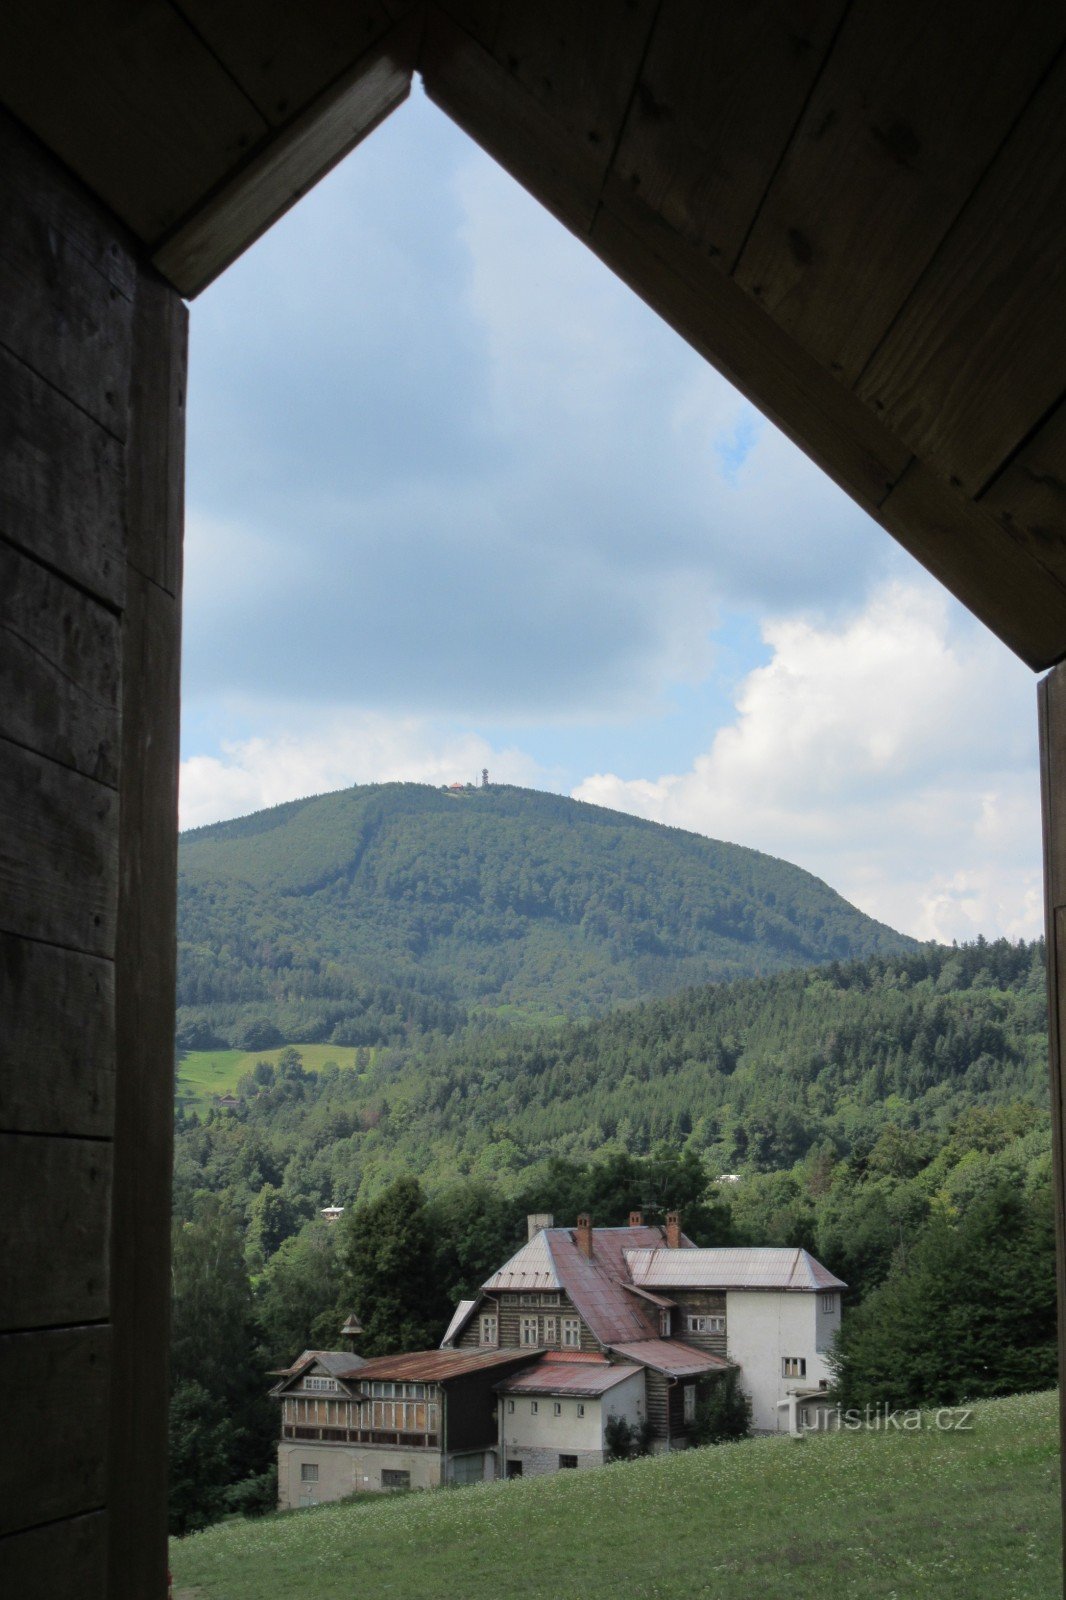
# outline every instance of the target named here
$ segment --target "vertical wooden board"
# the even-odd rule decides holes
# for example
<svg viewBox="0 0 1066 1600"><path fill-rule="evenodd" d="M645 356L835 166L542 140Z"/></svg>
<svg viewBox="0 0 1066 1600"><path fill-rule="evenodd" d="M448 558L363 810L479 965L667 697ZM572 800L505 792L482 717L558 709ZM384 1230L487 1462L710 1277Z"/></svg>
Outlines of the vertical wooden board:
<svg viewBox="0 0 1066 1600"><path fill-rule="evenodd" d="M806 349L850 384L855 381L1035 87L1063 35L1063 14L1039 0L1020 0L1016 7L947 0L932 8L926 0L855 0L737 265L736 277Z"/></svg>
<svg viewBox="0 0 1066 1600"><path fill-rule="evenodd" d="M1049 924L1055 909L1066 906L1066 667L1060 666L1053 669L1041 683L1041 761L1042 767L1046 906Z"/></svg>
<svg viewBox="0 0 1066 1600"><path fill-rule="evenodd" d="M195 203L266 133L266 123L188 24L166 0L100 0L91 7L72 6L65 0L38 0L34 7L20 6L8 20L0 64L0 98L145 242L154 241Z"/></svg>
<svg viewBox="0 0 1066 1600"><path fill-rule="evenodd" d="M687 242L731 270L820 68L844 9L844 0L753 0L745 6L707 5L705 0L663 0L612 171Z"/></svg>
<svg viewBox="0 0 1066 1600"><path fill-rule="evenodd" d="M5 1287L0 1306L0 1331L17 1331L102 1320L108 1313L109 1240L112 1151L105 1141L1 1134L0 1139L0 1213L5 1221L0 1237L0 1281Z"/></svg>
<svg viewBox="0 0 1066 1600"><path fill-rule="evenodd" d="M0 347L0 536L61 572L114 607L121 604L125 582L122 447L110 433L9 353Z"/></svg>
<svg viewBox="0 0 1066 1600"><path fill-rule="evenodd" d="M118 796L114 790L0 739L0 930L98 955L111 956L114 947L118 854Z"/></svg>
<svg viewBox="0 0 1066 1600"><path fill-rule="evenodd" d="M575 139L529 94L517 91L509 74L490 54L441 14L430 12L420 62L426 94L563 224L582 236L589 229L601 194L605 155Z"/></svg>
<svg viewBox="0 0 1066 1600"><path fill-rule="evenodd" d="M0 1336L0 1391L4 1392L5 1436L18 1447L0 1451L0 1536L57 1519L97 1509L103 1504L105 1481L103 1440L106 1436L109 1371L109 1332L105 1326Z"/></svg>
<svg viewBox="0 0 1066 1600"><path fill-rule="evenodd" d="M245 164L172 232L152 255L155 266L174 287L188 296L199 292L395 109L408 95L421 32L421 18L415 15L398 25Z"/></svg>
<svg viewBox="0 0 1066 1600"><path fill-rule="evenodd" d="M52 226L33 197L8 179L0 165L0 212L5 222L0 234L0 344L119 439L125 435L126 387L132 332L132 306L128 297L86 258L81 248Z"/></svg>
<svg viewBox="0 0 1066 1600"><path fill-rule="evenodd" d="M179 744L180 601L131 570L124 624L124 671L119 914L116 966L115 1206L111 1243L113 1359L123 1383L113 1389L109 1431L108 1504L133 1508L121 1546L115 1543L109 1555L109 1600L133 1600L162 1591L166 1566L170 1188L173 1128L173 1055L176 967L177 792ZM162 324L157 359L165 359L167 336L178 337L171 323ZM174 455L160 449L155 460L160 474L172 469Z"/></svg>
<svg viewBox="0 0 1066 1600"><path fill-rule="evenodd" d="M264 118L274 126L285 122L328 86L391 26L392 20L382 0L304 0L296 7L288 0L179 0L178 6Z"/></svg>
<svg viewBox="0 0 1066 1600"><path fill-rule="evenodd" d="M0 540L0 735L114 788L117 784L119 727L118 695L120 671L118 620L110 610Z"/></svg>
<svg viewBox="0 0 1066 1600"><path fill-rule="evenodd" d="M985 513L962 494L946 485L919 461L914 461L875 514L890 533L1034 670L1045 668L1066 654L1066 586Z"/></svg>
<svg viewBox="0 0 1066 1600"><path fill-rule="evenodd" d="M6 1131L104 1137L112 1132L114 1072L114 970L111 962L0 933L0 1126Z"/></svg>
<svg viewBox="0 0 1066 1600"><path fill-rule="evenodd" d="M0 1593L12 1600L103 1600L107 1597L106 1580L107 1520L105 1513L100 1511L0 1540Z"/></svg>
<svg viewBox="0 0 1066 1600"><path fill-rule="evenodd" d="M978 503L1059 577L1066 580L1066 401L1059 404L1045 423L980 497Z"/></svg>
<svg viewBox="0 0 1066 1600"><path fill-rule="evenodd" d="M609 267L867 509L873 512L905 467L910 455L880 423L793 341L701 251L687 244L621 182L611 177L589 243Z"/></svg>
<svg viewBox="0 0 1066 1600"><path fill-rule="evenodd" d="M1066 59L1062 60L1028 107L862 377L858 391L930 466L971 494L978 494L1061 396L1066 362L1066 158Z"/></svg>
<svg viewBox="0 0 1066 1600"><path fill-rule="evenodd" d="M495 59L555 121L597 157L606 171L635 87L656 10L655 0L584 0L579 6L568 0L541 0L533 7L524 0L503 0L493 46Z"/></svg>
<svg viewBox="0 0 1066 1600"><path fill-rule="evenodd" d="M130 387L127 516L129 565L173 596L180 592L184 501L184 468L188 314L177 293L148 269L142 272L136 299L132 380Z"/></svg>

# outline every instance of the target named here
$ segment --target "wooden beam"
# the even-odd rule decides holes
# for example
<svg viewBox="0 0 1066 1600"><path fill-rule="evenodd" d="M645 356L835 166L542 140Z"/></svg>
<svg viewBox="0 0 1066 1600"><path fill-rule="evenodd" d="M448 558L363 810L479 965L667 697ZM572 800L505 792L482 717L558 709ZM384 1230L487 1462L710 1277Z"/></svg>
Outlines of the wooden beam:
<svg viewBox="0 0 1066 1600"><path fill-rule="evenodd" d="M110 1600L106 1588L107 1517L103 1511L48 1525L0 1540L0 1593L23 1600Z"/></svg>
<svg viewBox="0 0 1066 1600"><path fill-rule="evenodd" d="M937 254L858 384L858 392L934 471L977 496L1061 396L1066 368L1066 121L1066 57L1044 83Z"/></svg>
<svg viewBox="0 0 1066 1600"><path fill-rule="evenodd" d="M1066 402L1061 402L1030 441L1026 443L979 499L978 503L1059 578L1066 581Z"/></svg>
<svg viewBox="0 0 1066 1600"><path fill-rule="evenodd" d="M156 268L182 295L195 296L405 100L409 92L421 28L421 17L415 16L397 26L298 116L237 169L206 202L200 200L159 244L152 255Z"/></svg>
<svg viewBox="0 0 1066 1600"><path fill-rule="evenodd" d="M854 0L735 270L738 281L814 356L851 385L857 378L1032 92L1064 35L1063 15L1040 0L1020 0L1013 6L944 0L932 9L926 0Z"/></svg>
<svg viewBox="0 0 1066 1600"><path fill-rule="evenodd" d="M0 1138L0 1214L5 1218L0 1237L0 1280L5 1285L0 1311L0 1332L19 1331L103 1320L107 1316L109 1271L107 1235L111 1187L111 1145L105 1141L2 1134ZM41 1249L47 1249L46 1270L42 1270Z"/></svg>
<svg viewBox="0 0 1066 1600"><path fill-rule="evenodd" d="M114 987L112 962L0 933L0 1017L4 1018L3 1048L0 1052L0 1114L4 1131L105 1137L112 1132L114 1067Z"/></svg>
<svg viewBox="0 0 1066 1600"><path fill-rule="evenodd" d="M1053 1157L1053 1197L1055 1214L1060 1418L1060 1458L1066 1463L1066 1062L1063 1055L1066 1048L1066 666L1058 666L1038 685L1038 717L1040 740L1048 1012L1049 1078ZM1066 1524L1066 1471L1060 1485L1062 1516Z"/></svg>

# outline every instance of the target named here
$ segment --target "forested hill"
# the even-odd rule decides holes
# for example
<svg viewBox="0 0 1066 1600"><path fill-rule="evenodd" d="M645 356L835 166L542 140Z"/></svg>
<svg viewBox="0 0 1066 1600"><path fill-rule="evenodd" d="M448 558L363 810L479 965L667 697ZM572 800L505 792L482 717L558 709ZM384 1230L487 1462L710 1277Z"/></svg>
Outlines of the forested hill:
<svg viewBox="0 0 1066 1600"><path fill-rule="evenodd" d="M769 974L785 968L907 950L914 943L858 911L812 874L765 854L547 793L504 786L449 791L412 784L360 786L186 833L181 840L179 1037L188 1047L223 1042L259 1049L284 1040L364 1045L395 1041L414 1031L454 1031L472 1008L530 1015L591 1014L700 983Z"/></svg>

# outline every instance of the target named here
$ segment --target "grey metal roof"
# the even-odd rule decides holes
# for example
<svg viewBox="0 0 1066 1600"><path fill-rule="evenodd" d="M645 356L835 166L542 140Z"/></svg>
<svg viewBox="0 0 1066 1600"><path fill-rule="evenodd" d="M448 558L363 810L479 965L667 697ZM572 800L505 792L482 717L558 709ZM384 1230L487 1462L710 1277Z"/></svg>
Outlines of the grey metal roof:
<svg viewBox="0 0 1066 1600"><path fill-rule="evenodd" d="M464 1299L459 1302L441 1342L441 1349L448 1347L464 1326L478 1301L471 1299Z"/></svg>
<svg viewBox="0 0 1066 1600"><path fill-rule="evenodd" d="M481 1286L485 1291L557 1289L562 1287L557 1277L549 1245L549 1235L564 1230L544 1229L520 1249Z"/></svg>
<svg viewBox="0 0 1066 1600"><path fill-rule="evenodd" d="M628 1273L633 1283L644 1288L691 1288L809 1292L843 1289L847 1286L805 1250L793 1247L772 1248L665 1249L628 1249L625 1254Z"/></svg>

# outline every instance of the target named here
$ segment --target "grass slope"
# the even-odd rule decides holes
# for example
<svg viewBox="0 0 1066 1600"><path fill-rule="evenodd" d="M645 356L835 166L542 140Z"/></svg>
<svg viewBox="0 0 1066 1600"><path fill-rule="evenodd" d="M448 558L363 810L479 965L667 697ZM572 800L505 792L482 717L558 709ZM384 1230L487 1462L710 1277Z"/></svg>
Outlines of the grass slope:
<svg viewBox="0 0 1066 1600"><path fill-rule="evenodd" d="M240 1079L262 1060L276 1065L285 1046L273 1049L246 1051L236 1050L186 1051L180 1055L175 1087L175 1103L187 1110L206 1111L216 1096L234 1092ZM343 1070L356 1070L358 1050L354 1048L334 1045L297 1044L306 1071L320 1072L331 1061ZM369 1053L372 1062L375 1052L372 1048Z"/></svg>
<svg viewBox="0 0 1066 1600"><path fill-rule="evenodd" d="M172 1546L176 1585L206 1600L348 1600L352 1595L399 1600L437 1600L445 1594L487 1600L514 1593L528 1600L647 1600L661 1596L713 1596L715 1600L826 1600L826 1596L885 1600L929 1596L945 1600L1041 1600L1060 1591L1056 1395L1042 1394L981 1403L973 1409L973 1431L827 1435L804 1440L764 1439L575 1474L322 1508L253 1522L223 1524Z"/></svg>

